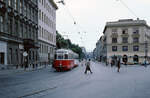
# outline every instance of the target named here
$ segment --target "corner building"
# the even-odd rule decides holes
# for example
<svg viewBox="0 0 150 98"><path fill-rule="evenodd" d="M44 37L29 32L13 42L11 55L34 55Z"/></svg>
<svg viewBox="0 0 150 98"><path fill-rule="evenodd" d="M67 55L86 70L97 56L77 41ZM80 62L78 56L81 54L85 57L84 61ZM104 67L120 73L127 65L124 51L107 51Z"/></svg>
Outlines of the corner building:
<svg viewBox="0 0 150 98"><path fill-rule="evenodd" d="M39 50L39 61L41 64L45 64L49 63L54 59L54 55L56 46L56 11L58 8L56 4L55 4L53 0L38 0L38 28L39 29L38 32L38 42L40 47Z"/></svg>
<svg viewBox="0 0 150 98"><path fill-rule="evenodd" d="M126 62L129 64L143 63L146 59L146 61L150 61L149 59L150 57L150 28L147 24L145 20L141 20L137 19L138 20L128 19L124 19L122 20L111 22L107 22L103 33L106 38L107 56L107 61L110 62L111 62L112 59L115 59L120 58L122 63Z"/></svg>
<svg viewBox="0 0 150 98"><path fill-rule="evenodd" d="M38 4L37 0L0 0L0 68L3 64L3 66L13 66L15 65L24 66L25 58L22 53L26 51L28 54L28 55L26 59L28 62L28 64L30 64L34 65L36 62L38 58L38 39L37 41L38 35Z"/></svg>

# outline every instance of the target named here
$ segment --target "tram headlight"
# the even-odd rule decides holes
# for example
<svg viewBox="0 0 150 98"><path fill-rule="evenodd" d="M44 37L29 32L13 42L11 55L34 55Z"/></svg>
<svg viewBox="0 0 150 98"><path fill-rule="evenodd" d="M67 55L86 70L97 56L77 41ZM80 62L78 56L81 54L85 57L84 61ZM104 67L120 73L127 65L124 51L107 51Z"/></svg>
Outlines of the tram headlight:
<svg viewBox="0 0 150 98"><path fill-rule="evenodd" d="M58 65L61 67L62 67L62 64Z"/></svg>

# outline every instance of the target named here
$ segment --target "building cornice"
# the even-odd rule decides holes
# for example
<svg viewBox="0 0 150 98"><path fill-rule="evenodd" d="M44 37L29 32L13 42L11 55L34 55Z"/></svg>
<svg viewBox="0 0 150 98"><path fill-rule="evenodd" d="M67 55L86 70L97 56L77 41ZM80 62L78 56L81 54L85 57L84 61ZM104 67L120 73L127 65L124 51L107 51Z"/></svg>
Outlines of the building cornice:
<svg viewBox="0 0 150 98"><path fill-rule="evenodd" d="M137 26L144 26L150 29L150 26L148 26L145 20L125 20L127 21L123 20L118 20L120 21L111 22L107 22L103 31L103 34L105 34L106 29L109 27L124 27Z"/></svg>
<svg viewBox="0 0 150 98"><path fill-rule="evenodd" d="M58 7L54 1L55 0L49 0L49 1L56 10L58 9Z"/></svg>

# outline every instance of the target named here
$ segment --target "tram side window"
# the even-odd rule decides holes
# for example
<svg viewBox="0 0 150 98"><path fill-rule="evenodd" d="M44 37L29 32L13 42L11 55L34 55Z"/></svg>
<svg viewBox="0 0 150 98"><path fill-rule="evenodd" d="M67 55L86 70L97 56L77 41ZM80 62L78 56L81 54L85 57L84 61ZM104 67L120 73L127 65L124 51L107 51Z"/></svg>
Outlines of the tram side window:
<svg viewBox="0 0 150 98"><path fill-rule="evenodd" d="M68 59L68 55L66 53L65 55L65 59Z"/></svg>

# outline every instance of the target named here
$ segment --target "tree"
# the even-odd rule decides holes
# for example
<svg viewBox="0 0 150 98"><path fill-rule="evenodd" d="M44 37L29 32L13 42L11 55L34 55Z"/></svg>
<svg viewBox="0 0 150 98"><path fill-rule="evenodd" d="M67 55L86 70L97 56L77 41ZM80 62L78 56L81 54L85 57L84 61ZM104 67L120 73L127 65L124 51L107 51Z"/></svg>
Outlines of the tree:
<svg viewBox="0 0 150 98"><path fill-rule="evenodd" d="M83 58L85 56L83 52L82 51L81 47L79 47L79 45L74 44L69 40L71 39L67 39L65 40L62 36L62 35L57 32L59 31L56 31L56 43L57 49L65 48L66 49L71 49L71 50L79 55L79 58Z"/></svg>

